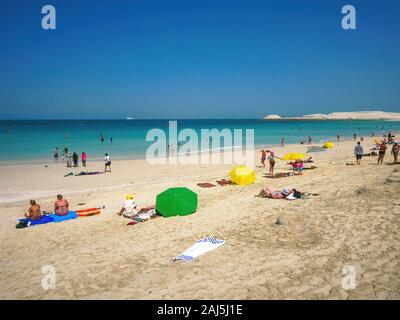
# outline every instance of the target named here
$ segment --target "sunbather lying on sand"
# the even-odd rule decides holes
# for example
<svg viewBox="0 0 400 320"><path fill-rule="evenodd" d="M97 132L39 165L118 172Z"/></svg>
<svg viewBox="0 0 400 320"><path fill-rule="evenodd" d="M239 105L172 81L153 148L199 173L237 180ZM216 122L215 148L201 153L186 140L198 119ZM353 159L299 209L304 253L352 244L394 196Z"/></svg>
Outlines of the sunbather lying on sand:
<svg viewBox="0 0 400 320"><path fill-rule="evenodd" d="M256 197L268 198L275 199L283 199L285 198L291 200L297 199L301 197L303 193L298 191L295 189L283 188L283 189L279 191L275 191L268 188L263 188L260 192Z"/></svg>

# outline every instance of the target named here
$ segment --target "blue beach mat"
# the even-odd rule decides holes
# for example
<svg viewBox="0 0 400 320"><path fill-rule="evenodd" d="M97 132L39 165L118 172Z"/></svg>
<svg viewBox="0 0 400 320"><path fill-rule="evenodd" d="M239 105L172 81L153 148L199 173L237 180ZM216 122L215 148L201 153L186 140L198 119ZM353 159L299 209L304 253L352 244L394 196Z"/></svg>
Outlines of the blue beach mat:
<svg viewBox="0 0 400 320"><path fill-rule="evenodd" d="M51 217L55 223L78 218L78 214L77 213L73 211L69 211L68 214L67 214L63 216L59 216L55 214L50 215L49 217Z"/></svg>
<svg viewBox="0 0 400 320"><path fill-rule="evenodd" d="M50 216L42 215L40 219L34 220L27 218L19 219L20 222L26 221L28 222L28 226L32 226L37 225L44 224L48 223L53 222L53 218Z"/></svg>

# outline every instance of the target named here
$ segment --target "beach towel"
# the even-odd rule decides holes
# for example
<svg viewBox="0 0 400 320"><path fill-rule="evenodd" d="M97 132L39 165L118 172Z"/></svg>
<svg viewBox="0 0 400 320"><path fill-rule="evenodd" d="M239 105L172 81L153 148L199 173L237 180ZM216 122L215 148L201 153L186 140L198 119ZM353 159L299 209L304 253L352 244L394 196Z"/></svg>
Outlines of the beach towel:
<svg viewBox="0 0 400 320"><path fill-rule="evenodd" d="M63 216L59 216L55 214L50 215L49 217L53 218L53 222L55 222L55 223L64 221L78 218L78 214L77 213L73 211L69 211L68 214L67 214Z"/></svg>
<svg viewBox="0 0 400 320"><path fill-rule="evenodd" d="M203 188L207 188L216 187L216 185L206 182L207 183L199 183L196 185Z"/></svg>
<svg viewBox="0 0 400 320"><path fill-rule="evenodd" d="M173 261L180 260L187 262L192 261L199 256L204 254L215 249L224 244L225 244L225 240L221 240L211 237L207 237L197 241L195 244L186 250L180 255L173 260Z"/></svg>
<svg viewBox="0 0 400 320"><path fill-rule="evenodd" d="M279 178L288 177L292 174L289 172L285 172L287 173L276 173L275 175L271 176L267 175L269 176L263 176L266 178L274 179Z"/></svg>
<svg viewBox="0 0 400 320"><path fill-rule="evenodd" d="M232 181L231 180L221 179L223 180L216 181L219 185L223 186L227 185L231 185L232 183Z"/></svg>
<svg viewBox="0 0 400 320"><path fill-rule="evenodd" d="M19 223L20 222L26 223L27 226L32 226L36 225L45 224L51 222L53 222L53 218L49 216L43 215L42 215L40 219L34 220L33 220L29 218L25 218L19 219Z"/></svg>

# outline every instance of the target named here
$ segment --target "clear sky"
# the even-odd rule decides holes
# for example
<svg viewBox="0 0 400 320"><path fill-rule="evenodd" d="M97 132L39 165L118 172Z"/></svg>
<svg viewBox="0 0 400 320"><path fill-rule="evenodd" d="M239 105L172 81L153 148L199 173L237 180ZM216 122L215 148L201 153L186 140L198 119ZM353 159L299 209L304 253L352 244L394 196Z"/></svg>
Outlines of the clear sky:
<svg viewBox="0 0 400 320"><path fill-rule="evenodd" d="M311 0L272 1L232 0L183 0L179 1L123 0L64 0L1 0L0 5L0 119L60 118L65 119L88 118L123 118L130 116L138 118L260 118L267 114L296 115L321 112L368 110L400 111L400 0L363 1ZM341 26L341 7L347 4L355 5L357 15L357 30L343 30ZM56 30L43 30L41 26L41 7L50 3L56 7Z"/></svg>

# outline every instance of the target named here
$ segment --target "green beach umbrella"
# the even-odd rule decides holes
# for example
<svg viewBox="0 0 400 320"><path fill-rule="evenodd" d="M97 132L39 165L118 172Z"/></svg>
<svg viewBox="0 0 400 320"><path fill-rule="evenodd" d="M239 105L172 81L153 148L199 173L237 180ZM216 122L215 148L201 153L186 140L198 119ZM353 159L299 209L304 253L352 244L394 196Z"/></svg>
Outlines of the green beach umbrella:
<svg viewBox="0 0 400 320"><path fill-rule="evenodd" d="M156 209L159 213L165 217L169 217L178 215L183 216L191 214L195 212L197 208L198 200L197 194L191 190L182 186L177 188L171 188L157 195L156 200Z"/></svg>

